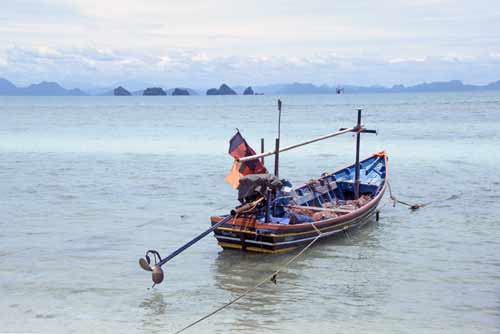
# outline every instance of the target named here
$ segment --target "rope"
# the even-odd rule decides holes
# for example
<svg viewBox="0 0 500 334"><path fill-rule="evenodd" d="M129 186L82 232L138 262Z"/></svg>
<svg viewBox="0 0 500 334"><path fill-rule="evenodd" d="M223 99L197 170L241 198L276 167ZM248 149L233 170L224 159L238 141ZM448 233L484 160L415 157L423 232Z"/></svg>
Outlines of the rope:
<svg viewBox="0 0 500 334"><path fill-rule="evenodd" d="M321 238L322 234L320 230L315 226L315 222L311 224L318 234L318 236L314 239L305 247L298 253L290 259L283 265L277 270L263 279L254 286L248 289L240 295L230 301L204 316L193 322L181 329L175 332L175 334L178 334L188 329L205 320L226 308L235 303L247 295L253 292L262 285L267 282L276 282L276 278L279 273L293 262L312 246L315 242Z"/></svg>
<svg viewBox="0 0 500 334"><path fill-rule="evenodd" d="M409 209L413 211L432 203L432 202L424 204L410 204L400 200L395 197L392 192L391 186L388 180L387 182L390 196L390 198L393 202L393 207L395 207L397 202L401 204L409 207Z"/></svg>

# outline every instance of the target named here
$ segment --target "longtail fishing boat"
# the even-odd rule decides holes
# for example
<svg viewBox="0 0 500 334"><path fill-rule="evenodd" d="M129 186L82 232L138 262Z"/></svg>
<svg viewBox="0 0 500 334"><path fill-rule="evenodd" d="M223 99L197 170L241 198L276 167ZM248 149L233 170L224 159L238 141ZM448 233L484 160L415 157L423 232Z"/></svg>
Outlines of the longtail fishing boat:
<svg viewBox="0 0 500 334"><path fill-rule="evenodd" d="M310 242L320 236L324 239L366 224L374 214L378 219L377 207L386 189L388 157L384 151L376 153L362 161L359 160L361 133L376 133L376 131L365 129L361 122L361 109L358 109L358 123L352 128L341 128L338 132L280 149L278 134L275 150L271 152L258 154L249 146L238 131L230 141L229 153L235 160L232 170L226 180L238 189L238 199L241 203L239 214L234 211L229 215L211 217L211 222L217 242L222 248L265 253L280 253L293 250ZM319 177L297 187L293 187L289 181L279 178L279 153L349 132L356 132L356 160L354 164L332 173L325 173ZM264 166L263 158L270 155L275 155L274 175L269 174ZM248 206L259 198L265 199L257 204ZM281 113L281 101L278 101L278 108Z"/></svg>
<svg viewBox="0 0 500 334"><path fill-rule="evenodd" d="M211 216L211 227L180 247L163 259L157 250L148 250L143 258L138 261L142 269L152 272L153 286L162 282L164 277L162 266L203 238L213 232L221 248L264 253L280 253L290 251L305 245L304 251L319 238L327 238L359 227L371 220L373 216L378 220L378 206L388 185L388 157L385 151L378 152L360 161L360 138L362 133L376 133L375 130L366 129L361 122L361 109L358 109L357 125L350 128L341 128L336 132L293 145L280 148L281 101L278 100L279 117L278 134L273 151L258 154L251 148L238 130L230 141L229 153L234 159L233 167L226 179L238 192L239 205L225 215ZM355 163L332 173L324 173L318 178L296 187L286 180L279 177L279 157L280 153L347 133L356 133L356 156ZM274 174L270 173L264 165L264 157L274 156ZM261 151L264 145L261 139Z"/></svg>
<svg viewBox="0 0 500 334"><path fill-rule="evenodd" d="M387 167L388 158L386 152L380 152L360 162L359 197L355 195L356 167L352 165L332 173L328 173L297 187L289 187L275 177L260 174L243 177L240 181L240 193L244 192L247 196L239 199L244 202L251 201L260 194L258 188L262 186L271 188L276 193L268 208L266 201L261 202L253 209L233 216L230 220L214 229L214 233L219 245L225 249L237 249L247 251L269 253L279 253L293 250L308 243L322 233L322 238L333 236L361 226L370 220L372 216L377 215L377 207L386 189ZM212 227L229 216L225 215L211 217Z"/></svg>

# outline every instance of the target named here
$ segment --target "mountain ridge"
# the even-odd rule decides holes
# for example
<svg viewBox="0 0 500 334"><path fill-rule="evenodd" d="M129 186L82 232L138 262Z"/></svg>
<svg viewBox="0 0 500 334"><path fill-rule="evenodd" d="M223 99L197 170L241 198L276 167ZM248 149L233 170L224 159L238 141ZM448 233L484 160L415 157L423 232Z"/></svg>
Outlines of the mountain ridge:
<svg viewBox="0 0 500 334"><path fill-rule="evenodd" d="M263 94L336 94L339 88L343 88L343 93L353 94L362 93L397 93L450 92L483 91L491 91L500 90L500 80L483 85L464 84L461 80L451 80L447 81L441 81L425 82L408 86L400 84L394 85L390 87L378 85L367 86L349 85L317 85L310 83L299 82L263 85L253 85L253 90ZM8 80L0 77L0 95L29 96L74 96L97 95L113 95L113 90L98 93L90 94L78 88L71 89L67 89L55 82L44 81L37 84L32 84L26 87L18 87ZM182 88L189 91L190 95L198 95L201 88L194 89L186 88ZM234 86L234 90L241 94L246 86ZM143 89L141 90L131 90L132 95L142 95ZM166 93L171 96L173 88L166 90ZM126 87L126 82L122 86Z"/></svg>
<svg viewBox="0 0 500 334"><path fill-rule="evenodd" d="M37 84L32 84L26 87L18 87L8 80L4 78L0 78L0 95L23 96L84 96L89 95L78 88L71 89L67 89L62 87L58 83L54 82L43 81Z"/></svg>
<svg viewBox="0 0 500 334"><path fill-rule="evenodd" d="M417 92L448 92L471 91L494 90L500 90L500 80L484 85L477 85L465 84L459 80L451 80L449 81L444 81L424 82L419 84L407 86L399 84L391 87L387 87L379 85L368 86L346 85L329 86L324 84L319 86L309 83L304 83L296 82L289 84L279 84L259 86L254 86L256 90L263 93L270 94L337 94L337 88L343 88L345 93L402 93L406 92L410 93Z"/></svg>

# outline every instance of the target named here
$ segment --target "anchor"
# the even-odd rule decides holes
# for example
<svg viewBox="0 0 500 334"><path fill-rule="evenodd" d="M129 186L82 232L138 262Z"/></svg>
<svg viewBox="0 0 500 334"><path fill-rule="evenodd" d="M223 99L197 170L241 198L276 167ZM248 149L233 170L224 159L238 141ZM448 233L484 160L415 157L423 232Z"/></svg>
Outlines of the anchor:
<svg viewBox="0 0 500 334"><path fill-rule="evenodd" d="M139 258L139 264L142 269L146 271L152 272L153 287L162 282L164 278L164 273L162 266L166 263L209 234L220 226L232 220L236 215L250 211L257 207L257 205L263 201L265 197L262 197L252 202L244 204L231 210L230 214L219 222L215 224L208 229L174 251L165 258L161 257L158 251L154 250L148 250L143 258ZM154 264L152 266L151 255L154 260Z"/></svg>

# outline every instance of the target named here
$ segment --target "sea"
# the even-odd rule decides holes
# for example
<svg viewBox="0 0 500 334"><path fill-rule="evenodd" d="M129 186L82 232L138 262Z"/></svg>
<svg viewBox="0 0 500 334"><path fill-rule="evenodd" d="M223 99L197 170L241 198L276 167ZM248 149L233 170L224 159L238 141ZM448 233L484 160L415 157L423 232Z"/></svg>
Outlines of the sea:
<svg viewBox="0 0 500 334"><path fill-rule="evenodd" d="M139 268L138 261L148 249L156 249L164 256L209 227L211 215L224 214L237 204L236 191L223 180L233 164L228 152L228 141L238 128L253 148L260 150L260 138L264 138L266 151L273 148L278 126L277 98L282 98L281 145L289 145L355 125L358 107L363 109L362 123L379 134L362 134L361 157L383 150L389 152L389 177L393 195L403 202L427 204L416 212L401 204L394 206L387 193L380 205L380 218L355 233L316 244L278 275L277 284L270 282L184 332L195 333L500 333L500 92L453 93L250 96L130 97L0 97L0 333L173 333L221 307L276 270L295 254L267 255L222 250L211 234L165 265L165 281L152 289L151 274ZM284 153L280 157L280 175L296 185L355 162L355 138L350 133ZM273 158L267 158L264 164L273 171Z"/></svg>

